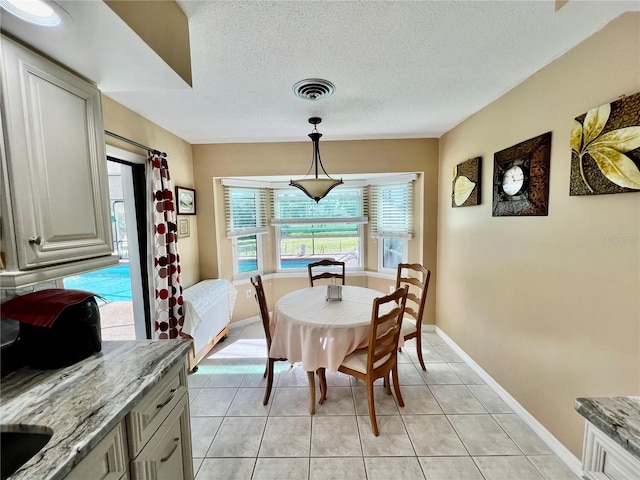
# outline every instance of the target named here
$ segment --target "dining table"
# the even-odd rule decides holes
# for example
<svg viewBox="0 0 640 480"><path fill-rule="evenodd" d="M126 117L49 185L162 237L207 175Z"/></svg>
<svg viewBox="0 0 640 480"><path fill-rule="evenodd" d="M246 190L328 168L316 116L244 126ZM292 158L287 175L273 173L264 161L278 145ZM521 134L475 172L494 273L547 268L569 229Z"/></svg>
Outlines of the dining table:
<svg viewBox="0 0 640 480"><path fill-rule="evenodd" d="M276 302L270 321L271 344L270 356L276 358L287 358L291 364L300 362L308 377L310 390L310 413L315 414L315 372L322 367L332 373L336 372L346 356L357 349L368 346L373 302L375 298L385 296L381 291L363 287L346 285L341 287L341 300L328 300L328 289L325 285L299 289L285 295Z"/></svg>

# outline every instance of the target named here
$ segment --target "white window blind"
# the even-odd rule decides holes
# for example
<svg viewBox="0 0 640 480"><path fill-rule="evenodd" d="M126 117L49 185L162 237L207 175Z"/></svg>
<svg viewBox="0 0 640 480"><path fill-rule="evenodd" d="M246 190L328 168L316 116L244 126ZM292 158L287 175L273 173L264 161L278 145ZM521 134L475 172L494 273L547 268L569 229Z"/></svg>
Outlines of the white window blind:
<svg viewBox="0 0 640 480"><path fill-rule="evenodd" d="M302 192L294 188L280 189L273 189L273 205L272 225L309 224L353 223L357 224L367 223L367 218L363 215L365 201L362 187L351 188L340 188L335 189L318 203L308 197Z"/></svg>
<svg viewBox="0 0 640 480"><path fill-rule="evenodd" d="M258 234L267 232L267 189L263 188L251 188L224 186L225 207L227 231L227 237L231 238L235 237Z"/></svg>
<svg viewBox="0 0 640 480"><path fill-rule="evenodd" d="M370 185L370 211L371 233L372 237L399 238L412 238L412 231L413 181L393 184Z"/></svg>

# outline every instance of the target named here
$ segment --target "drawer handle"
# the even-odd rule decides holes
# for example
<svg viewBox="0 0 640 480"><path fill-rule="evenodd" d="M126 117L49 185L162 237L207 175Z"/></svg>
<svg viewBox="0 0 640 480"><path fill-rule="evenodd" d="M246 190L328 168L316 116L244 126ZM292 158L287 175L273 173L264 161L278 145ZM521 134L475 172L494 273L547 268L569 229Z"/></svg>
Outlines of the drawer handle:
<svg viewBox="0 0 640 480"><path fill-rule="evenodd" d="M168 461L176 450L179 444L180 440L180 438L174 438L174 445L173 447L167 456L161 459L160 462L164 462Z"/></svg>
<svg viewBox="0 0 640 480"><path fill-rule="evenodd" d="M36 236L34 237L30 237L29 240L29 244L34 245L41 245L42 243L42 239L40 236Z"/></svg>
<svg viewBox="0 0 640 480"><path fill-rule="evenodd" d="M157 405L157 408L160 409L167 405L173 398L177 389L171 389L170 394L170 396L162 403Z"/></svg>

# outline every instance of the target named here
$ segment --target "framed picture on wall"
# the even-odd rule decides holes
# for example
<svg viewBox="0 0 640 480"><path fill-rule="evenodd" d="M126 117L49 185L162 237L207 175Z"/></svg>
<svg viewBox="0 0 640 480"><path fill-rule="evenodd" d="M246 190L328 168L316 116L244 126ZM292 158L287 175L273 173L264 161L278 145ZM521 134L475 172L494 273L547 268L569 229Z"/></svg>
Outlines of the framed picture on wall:
<svg viewBox="0 0 640 480"><path fill-rule="evenodd" d="M475 206L480 204L480 193L481 157L475 157L459 164L454 169L454 177L452 189L452 207L456 208L460 207Z"/></svg>
<svg viewBox="0 0 640 480"><path fill-rule="evenodd" d="M177 215L196 215L196 205L195 190L188 188L184 187L176 186L176 197Z"/></svg>
<svg viewBox="0 0 640 480"><path fill-rule="evenodd" d="M548 132L503 150L494 154L493 207L493 216L547 216L549 200L549 179L551 140L552 133Z"/></svg>
<svg viewBox="0 0 640 480"><path fill-rule="evenodd" d="M179 218L178 221L178 237L180 238L185 237L189 237L190 235L190 219L187 217L183 218Z"/></svg>
<svg viewBox="0 0 640 480"><path fill-rule="evenodd" d="M640 91L630 96L623 96L618 100L598 106L575 118L572 124L570 145L572 154L570 176L570 196L640 192Z"/></svg>

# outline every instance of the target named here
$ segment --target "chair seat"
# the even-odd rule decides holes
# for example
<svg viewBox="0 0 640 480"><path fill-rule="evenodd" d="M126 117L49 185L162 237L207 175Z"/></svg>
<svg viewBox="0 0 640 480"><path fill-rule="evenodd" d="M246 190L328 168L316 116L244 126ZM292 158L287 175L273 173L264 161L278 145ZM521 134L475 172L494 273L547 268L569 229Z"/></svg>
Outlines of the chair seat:
<svg viewBox="0 0 640 480"><path fill-rule="evenodd" d="M367 364L368 352L367 348L363 348L355 351L345 357L345 358L341 365L342 366L361 373L366 375L367 369ZM374 363L374 369L381 365L388 360L391 354L386 355Z"/></svg>
<svg viewBox="0 0 640 480"><path fill-rule="evenodd" d="M402 321L401 330L401 337L405 337L408 335L415 333L417 330L417 325L415 320L414 319L405 317Z"/></svg>

